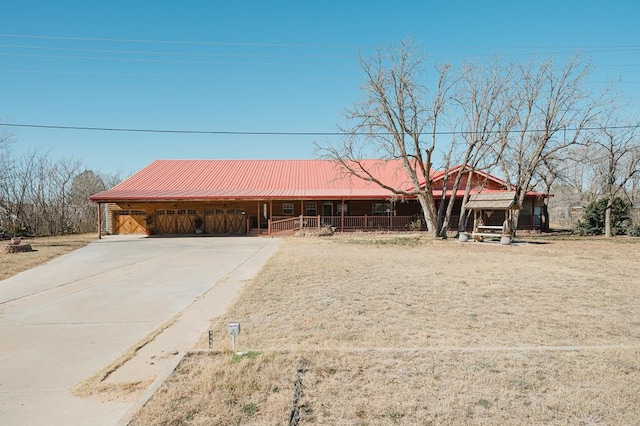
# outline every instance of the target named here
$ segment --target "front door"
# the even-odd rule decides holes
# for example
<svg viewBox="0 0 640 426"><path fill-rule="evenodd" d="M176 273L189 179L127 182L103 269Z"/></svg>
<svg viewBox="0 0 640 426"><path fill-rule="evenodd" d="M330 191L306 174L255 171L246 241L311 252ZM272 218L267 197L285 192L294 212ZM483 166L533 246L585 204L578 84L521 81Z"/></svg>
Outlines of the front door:
<svg viewBox="0 0 640 426"><path fill-rule="evenodd" d="M333 203L323 203L323 216L327 217L328 216L333 216Z"/></svg>

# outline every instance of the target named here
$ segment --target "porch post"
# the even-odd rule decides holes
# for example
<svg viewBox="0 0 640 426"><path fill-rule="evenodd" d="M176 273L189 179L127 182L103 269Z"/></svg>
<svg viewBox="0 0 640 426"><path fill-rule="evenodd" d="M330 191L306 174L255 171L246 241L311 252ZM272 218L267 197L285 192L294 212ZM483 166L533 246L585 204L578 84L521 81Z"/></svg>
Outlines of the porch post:
<svg viewBox="0 0 640 426"><path fill-rule="evenodd" d="M534 199L532 199L531 204L531 222L532 220L531 229L534 230L535 230L535 203Z"/></svg>
<svg viewBox="0 0 640 426"><path fill-rule="evenodd" d="M269 205L269 219L272 219L273 215L273 200L270 200Z"/></svg>
<svg viewBox="0 0 640 426"><path fill-rule="evenodd" d="M260 201L258 201L257 204L257 224L258 234L259 236L261 232L261 228L260 209Z"/></svg>
<svg viewBox="0 0 640 426"><path fill-rule="evenodd" d="M344 197L341 201L342 206L341 211L341 232L344 232L344 205L345 207L344 201L345 203Z"/></svg>
<svg viewBox="0 0 640 426"><path fill-rule="evenodd" d="M101 203L98 202L97 205L97 211L98 231L98 239L101 239L102 237L101 229L102 227L102 222L101 207Z"/></svg>

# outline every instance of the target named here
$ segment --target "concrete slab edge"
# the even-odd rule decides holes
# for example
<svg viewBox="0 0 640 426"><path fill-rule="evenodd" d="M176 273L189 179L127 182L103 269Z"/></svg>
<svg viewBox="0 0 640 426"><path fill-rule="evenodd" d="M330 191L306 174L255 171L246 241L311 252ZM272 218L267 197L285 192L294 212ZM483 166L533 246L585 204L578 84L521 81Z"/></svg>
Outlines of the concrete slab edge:
<svg viewBox="0 0 640 426"><path fill-rule="evenodd" d="M200 298L204 297L215 287L223 283L228 283L236 281L240 284L244 284L248 281L264 266L264 262L276 252L280 244L280 240L273 240L256 251L246 260L227 275L222 277L200 296ZM203 352L214 352L211 350L198 350L194 351L181 351L178 355L141 395L120 419L117 424L119 426L128 426L137 412L150 400L167 378L171 375L186 356L190 354L195 354ZM248 261L258 259L258 264L254 271L249 265ZM195 301L181 311L177 316L182 316L186 310L194 304ZM248 268L251 271L247 277L241 271ZM238 295L237 293L231 300L235 299Z"/></svg>
<svg viewBox="0 0 640 426"><path fill-rule="evenodd" d="M152 383L140 396L136 401L118 421L117 426L127 426L132 420L135 415L153 396L168 377L172 374L183 359L191 352L186 351L180 353L173 361Z"/></svg>

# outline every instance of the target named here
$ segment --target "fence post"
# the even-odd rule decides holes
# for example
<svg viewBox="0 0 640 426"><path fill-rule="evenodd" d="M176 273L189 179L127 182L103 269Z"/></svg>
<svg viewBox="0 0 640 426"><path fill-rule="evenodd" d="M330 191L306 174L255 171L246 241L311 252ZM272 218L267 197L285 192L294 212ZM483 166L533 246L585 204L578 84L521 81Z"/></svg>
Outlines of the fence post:
<svg viewBox="0 0 640 426"><path fill-rule="evenodd" d="M301 232L303 228L303 216L301 213L299 223L300 228L299 229Z"/></svg>
<svg viewBox="0 0 640 426"><path fill-rule="evenodd" d="M365 230L369 229L368 228L368 218L366 214L365 216Z"/></svg>
<svg viewBox="0 0 640 426"><path fill-rule="evenodd" d="M319 232L320 231L321 225L321 217L319 214L317 217L318 222L317 226Z"/></svg>
<svg viewBox="0 0 640 426"><path fill-rule="evenodd" d="M268 235L271 235L271 219L268 219Z"/></svg>

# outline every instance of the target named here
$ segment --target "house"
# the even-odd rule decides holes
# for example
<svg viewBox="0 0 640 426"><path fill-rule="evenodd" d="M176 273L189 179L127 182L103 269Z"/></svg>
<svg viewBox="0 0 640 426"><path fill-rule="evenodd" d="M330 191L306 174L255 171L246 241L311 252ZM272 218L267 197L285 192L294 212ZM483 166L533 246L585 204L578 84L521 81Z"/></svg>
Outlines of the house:
<svg viewBox="0 0 640 426"><path fill-rule="evenodd" d="M237 234L266 233L273 234L304 228L318 228L326 224L342 231L361 230L406 230L420 226L421 209L416 197L401 197L375 183L349 176L334 162L327 160L157 160L113 188L93 195L89 198L100 205L107 204L106 227L109 234L125 234L153 233L162 234ZM400 160L363 160L363 165L379 180L390 187L409 189L414 186L405 171ZM506 191L508 185L499 179L483 172L475 172L472 178L472 191L476 193L483 190ZM521 227L535 228L537 207L541 203L536 194L529 194L523 210ZM434 184L434 195L438 200L442 195L444 174L431 171L431 179ZM464 193L464 185L455 195L460 201ZM446 191L450 196L452 179L448 179ZM457 217L451 226L457 226Z"/></svg>

